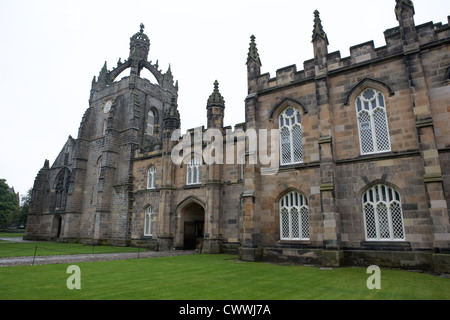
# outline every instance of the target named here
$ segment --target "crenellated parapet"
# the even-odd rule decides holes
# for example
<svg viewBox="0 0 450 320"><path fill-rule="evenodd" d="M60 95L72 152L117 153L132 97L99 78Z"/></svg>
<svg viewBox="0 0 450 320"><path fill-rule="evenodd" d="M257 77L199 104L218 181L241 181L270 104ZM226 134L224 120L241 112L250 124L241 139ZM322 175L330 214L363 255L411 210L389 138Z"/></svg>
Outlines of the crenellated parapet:
<svg viewBox="0 0 450 320"><path fill-rule="evenodd" d="M411 32L411 28L405 29L405 23L400 23L400 26L385 30L384 35L386 45L381 47L375 47L374 42L372 40L349 47L350 55L346 57L342 57L340 51L328 53L327 48L329 39L323 29L318 11L315 11L313 38L314 58L304 61L302 70L297 70L297 65L292 65L281 68L276 71L275 77L272 77L270 73L258 74L253 73L249 79L249 93L263 91L307 81L313 81L318 77L326 75L331 76L336 73L348 71L372 63L379 63L383 61L397 57L400 57L413 51L425 50L449 41L450 37L450 29L449 24L428 22L420 25L414 26L414 32L418 41L414 42L409 41L405 43L405 38L409 38L408 32ZM396 9L396 13L403 12L405 17L406 12L411 12L410 1L399 1L400 7ZM254 40L254 36L252 36L252 47L256 47ZM249 61L256 65L256 61L249 58ZM402 6L406 6L402 12L399 8ZM450 15L448 19L450 23Z"/></svg>

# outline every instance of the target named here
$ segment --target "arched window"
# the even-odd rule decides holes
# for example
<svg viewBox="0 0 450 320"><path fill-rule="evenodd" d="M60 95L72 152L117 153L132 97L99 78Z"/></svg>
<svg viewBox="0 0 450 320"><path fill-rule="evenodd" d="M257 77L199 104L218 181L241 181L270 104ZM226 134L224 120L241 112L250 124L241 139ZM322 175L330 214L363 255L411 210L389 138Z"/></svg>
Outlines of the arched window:
<svg viewBox="0 0 450 320"><path fill-rule="evenodd" d="M309 231L308 202L305 196L295 191L292 191L282 197L279 204L280 206L280 236L281 240L309 240L310 236Z"/></svg>
<svg viewBox="0 0 450 320"><path fill-rule="evenodd" d="M363 210L366 240L380 241L391 240L404 240L405 238L403 219L400 197L399 193L394 189L382 184L377 184L366 191L363 196Z"/></svg>
<svg viewBox="0 0 450 320"><path fill-rule="evenodd" d="M55 195L55 211L58 212L65 212L66 209L67 199L69 189L69 185L71 178L71 173L69 169L65 168L59 172L57 178L56 176Z"/></svg>
<svg viewBox="0 0 450 320"><path fill-rule="evenodd" d="M295 164L303 162L303 152L302 135L301 116L300 112L296 108L289 107L283 111L279 117L280 143L280 152L281 156L280 159L281 165Z"/></svg>
<svg viewBox="0 0 450 320"><path fill-rule="evenodd" d="M97 178L100 178L101 176L101 170L102 160L102 156L100 156L97 161L96 172Z"/></svg>
<svg viewBox="0 0 450 320"><path fill-rule="evenodd" d="M245 177L245 172L246 158L245 154L246 153L242 154L241 158L240 167L240 178L242 181Z"/></svg>
<svg viewBox="0 0 450 320"><path fill-rule="evenodd" d="M188 185L201 184L202 180L202 168L201 161L197 158L193 158L189 163L187 166L187 177L186 184Z"/></svg>
<svg viewBox="0 0 450 320"><path fill-rule="evenodd" d="M152 224L153 214L153 210L151 206L148 206L145 210L145 214L144 231L144 236L152 236Z"/></svg>
<svg viewBox="0 0 450 320"><path fill-rule="evenodd" d="M147 176L147 189L153 189L155 188L156 172L156 168L153 166L152 166L148 169Z"/></svg>
<svg viewBox="0 0 450 320"><path fill-rule="evenodd" d="M147 120L147 134L149 135L153 135L154 133L154 128L155 116L153 111L151 109L148 113Z"/></svg>
<svg viewBox="0 0 450 320"><path fill-rule="evenodd" d="M356 99L356 108L358 123L359 135L361 154L369 154L390 151L390 142L384 95L380 92L374 89L368 88L361 93Z"/></svg>

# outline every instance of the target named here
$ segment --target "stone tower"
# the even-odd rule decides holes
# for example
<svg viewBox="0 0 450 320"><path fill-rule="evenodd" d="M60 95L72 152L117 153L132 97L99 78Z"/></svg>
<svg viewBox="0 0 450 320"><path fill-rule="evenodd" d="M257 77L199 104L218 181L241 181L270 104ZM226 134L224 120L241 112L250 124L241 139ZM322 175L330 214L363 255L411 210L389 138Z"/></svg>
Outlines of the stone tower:
<svg viewBox="0 0 450 320"><path fill-rule="evenodd" d="M163 120L167 120L165 116L171 112L171 101L177 97L177 88L174 84L170 66L165 74L160 71L157 64L153 64L147 60L150 47L149 37L144 33L144 25L141 23L140 30L131 37L129 57L124 61L119 60L115 68L108 70L106 61L97 78L93 78L88 107L80 124L77 140L70 137L51 168L47 162L39 174L33 190L33 202L25 237L37 239L57 239L61 241L72 241L77 238L85 242L123 244L127 244L130 236L131 213L133 201L133 189L132 161L134 154L140 150L161 150L163 139ZM156 79L157 83L139 77L143 68L148 69ZM120 81L115 81L126 69L130 69L129 76L123 77Z"/></svg>

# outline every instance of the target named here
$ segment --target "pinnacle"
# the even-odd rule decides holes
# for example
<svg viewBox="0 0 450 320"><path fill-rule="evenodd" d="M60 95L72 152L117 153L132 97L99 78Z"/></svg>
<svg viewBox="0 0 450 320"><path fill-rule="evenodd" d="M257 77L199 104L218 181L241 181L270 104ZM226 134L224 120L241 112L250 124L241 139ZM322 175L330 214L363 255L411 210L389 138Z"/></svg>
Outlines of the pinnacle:
<svg viewBox="0 0 450 320"><path fill-rule="evenodd" d="M247 63L251 60L252 60L261 64L258 52L255 41L255 36L253 35L249 38L251 39L250 46L248 54Z"/></svg>
<svg viewBox="0 0 450 320"><path fill-rule="evenodd" d="M207 107L213 106L213 105L225 107L225 102L223 96L220 94L219 89L219 82L216 80L215 79L214 86L214 90L213 92L210 96L207 103Z"/></svg>
<svg viewBox="0 0 450 320"><path fill-rule="evenodd" d="M314 21L314 27L313 31L312 40L314 42L317 36L318 36L326 40L326 41L328 45L328 39L326 34L321 23L320 14L321 13L317 10L315 10L314 13L315 18Z"/></svg>

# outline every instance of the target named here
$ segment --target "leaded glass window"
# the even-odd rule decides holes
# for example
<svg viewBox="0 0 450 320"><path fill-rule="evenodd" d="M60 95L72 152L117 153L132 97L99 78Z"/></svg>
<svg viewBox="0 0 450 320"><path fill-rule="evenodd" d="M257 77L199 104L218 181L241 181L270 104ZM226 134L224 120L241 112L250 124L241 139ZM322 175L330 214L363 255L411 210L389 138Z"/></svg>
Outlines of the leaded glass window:
<svg viewBox="0 0 450 320"><path fill-rule="evenodd" d="M369 88L361 93L356 99L356 106L361 154L369 154L389 151L391 150L388 125L387 120L385 101L383 94L376 90Z"/></svg>
<svg viewBox="0 0 450 320"><path fill-rule="evenodd" d="M202 180L202 168L201 161L197 158L193 158L189 163L187 166L187 179L186 184L188 185L201 184Z"/></svg>
<svg viewBox="0 0 450 320"><path fill-rule="evenodd" d="M365 192L363 196L363 210L365 229L365 236L366 240L378 241L395 240L404 240L405 236L403 219L400 196L396 190L388 186L381 184L379 184L372 187Z"/></svg>
<svg viewBox="0 0 450 320"><path fill-rule="evenodd" d="M304 195L294 191L287 194L280 199L280 236L281 240L309 240L310 236L309 228L308 205L307 199Z"/></svg>
<svg viewBox="0 0 450 320"><path fill-rule="evenodd" d="M281 165L295 164L303 162L303 150L302 135L301 116L300 112L296 108L289 107L283 111L279 117L280 143L280 159Z"/></svg>

